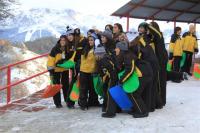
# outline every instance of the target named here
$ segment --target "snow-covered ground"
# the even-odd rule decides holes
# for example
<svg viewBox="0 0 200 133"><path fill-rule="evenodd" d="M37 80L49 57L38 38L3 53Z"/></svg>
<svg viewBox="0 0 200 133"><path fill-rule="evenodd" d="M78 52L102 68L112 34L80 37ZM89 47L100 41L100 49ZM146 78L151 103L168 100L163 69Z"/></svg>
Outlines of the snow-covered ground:
<svg viewBox="0 0 200 133"><path fill-rule="evenodd" d="M167 103L165 107L150 114L148 118L135 119L131 115L125 114L117 114L116 118L110 119L106 119L101 117L101 108L91 108L87 111L81 111L80 109L70 110L65 107L61 109L56 109L53 105L52 99L46 99L42 100L36 104L44 106L48 106L48 109L43 110L43 111L27 113L28 112L17 112L13 111L0 116L0 132L11 133L95 133L159 133L200 133L200 97L200 81L195 80L191 77L189 81L185 81L179 84L168 82L167 91Z"/></svg>

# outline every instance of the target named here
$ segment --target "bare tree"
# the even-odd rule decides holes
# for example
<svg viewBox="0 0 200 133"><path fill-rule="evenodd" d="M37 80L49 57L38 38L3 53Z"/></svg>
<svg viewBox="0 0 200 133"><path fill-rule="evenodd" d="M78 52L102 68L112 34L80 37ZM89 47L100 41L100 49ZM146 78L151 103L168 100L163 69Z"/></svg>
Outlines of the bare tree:
<svg viewBox="0 0 200 133"><path fill-rule="evenodd" d="M4 20L6 18L13 16L12 12L13 8L12 10L12 5L17 3L16 0L0 0L0 20Z"/></svg>

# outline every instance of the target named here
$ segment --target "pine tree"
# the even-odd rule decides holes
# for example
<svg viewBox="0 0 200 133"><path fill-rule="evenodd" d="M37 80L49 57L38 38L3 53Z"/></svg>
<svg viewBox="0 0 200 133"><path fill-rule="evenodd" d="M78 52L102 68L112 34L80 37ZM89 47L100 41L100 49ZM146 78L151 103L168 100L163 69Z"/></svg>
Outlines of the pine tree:
<svg viewBox="0 0 200 133"><path fill-rule="evenodd" d="M0 20L4 20L6 18L13 16L12 11L12 5L16 3L16 0L0 0Z"/></svg>

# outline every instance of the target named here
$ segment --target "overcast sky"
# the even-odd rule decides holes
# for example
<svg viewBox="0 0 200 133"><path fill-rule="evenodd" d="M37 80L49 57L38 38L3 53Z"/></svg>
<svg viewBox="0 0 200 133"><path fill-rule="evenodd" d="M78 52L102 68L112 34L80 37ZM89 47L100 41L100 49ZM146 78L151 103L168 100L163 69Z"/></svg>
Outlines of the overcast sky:
<svg viewBox="0 0 200 133"><path fill-rule="evenodd" d="M87 14L97 14L108 15L112 14L112 13L123 5L127 3L130 0L19 0L22 5L22 7L26 9L33 8L44 8L61 9L67 9L69 8L82 13Z"/></svg>
<svg viewBox="0 0 200 133"><path fill-rule="evenodd" d="M119 8L123 5L130 1L131 0L19 0L23 9L37 8L41 8L60 9L72 9L83 14L102 15L110 15ZM173 23L159 22L159 24L162 30L170 28L174 29L173 28ZM187 30L188 28L188 24L184 23L177 23L177 26L181 26L183 29ZM137 22L139 21L135 19L131 19L130 22L131 23ZM199 25L197 25L197 30L199 30Z"/></svg>

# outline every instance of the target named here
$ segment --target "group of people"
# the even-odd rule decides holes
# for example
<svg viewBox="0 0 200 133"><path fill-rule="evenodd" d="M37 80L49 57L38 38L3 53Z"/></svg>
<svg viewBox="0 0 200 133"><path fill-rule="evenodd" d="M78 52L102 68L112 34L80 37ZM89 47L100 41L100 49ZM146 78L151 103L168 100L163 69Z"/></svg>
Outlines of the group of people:
<svg viewBox="0 0 200 133"><path fill-rule="evenodd" d="M191 70L193 54L196 53L198 53L198 47L197 38L195 34L195 27L194 25L190 25L189 27L189 31L184 33L181 39L181 27L175 27L174 33L171 37L171 39L169 49L169 59L172 60L173 60L173 70L177 72L181 72L179 71L185 72L191 76L192 75ZM185 54L186 62L188 63L184 63L182 67L181 66L180 64L183 54Z"/></svg>
<svg viewBox="0 0 200 133"><path fill-rule="evenodd" d="M82 36L79 28L73 29L67 26L67 33L61 36L55 47L51 51L48 57L47 67L53 84L62 84L63 94L67 107L71 109L74 108L75 102L71 101L69 97L71 91L74 83L79 79L80 81L80 91L78 104L82 110L86 110L90 107L94 106L98 107L102 107L102 117L110 118L115 117L117 113L123 112L111 95L109 89L117 85L122 86L130 77L134 73L136 73L139 81L139 86L136 91L126 94L134 106L127 112L135 118L147 117L149 113L155 111L155 109L161 109L166 103L166 83L168 80L177 81L181 81L187 79L187 73L190 74L187 70L190 65L185 65L185 72L177 70L177 64L180 59L178 56L176 51L180 49L180 45L179 41L180 37L179 30L175 29L175 33L172 37L170 45L170 51L169 58L174 60L173 71L167 71L168 53L165 47L165 44L162 32L160 30L159 25L155 22L151 22L150 24L143 22L138 27L139 34L134 40L129 41L123 30L122 25L118 23L111 25L109 24L105 26L105 31L102 32L96 29L90 29L87 33L87 37ZM183 48L186 52L188 58L193 54L190 54L197 50L194 33L195 32L189 32L183 35L185 44ZM99 103L98 96L94 90L93 77L94 74L100 76L103 83L103 104ZM72 60L76 63L75 67L70 70L57 66L68 60ZM55 104L57 108L62 108L61 99L61 95L59 91L53 98ZM193 45L189 39L193 39L194 43L194 51L188 51ZM69 83L69 71L72 71L72 78ZM125 72L118 78L118 73L123 71Z"/></svg>

